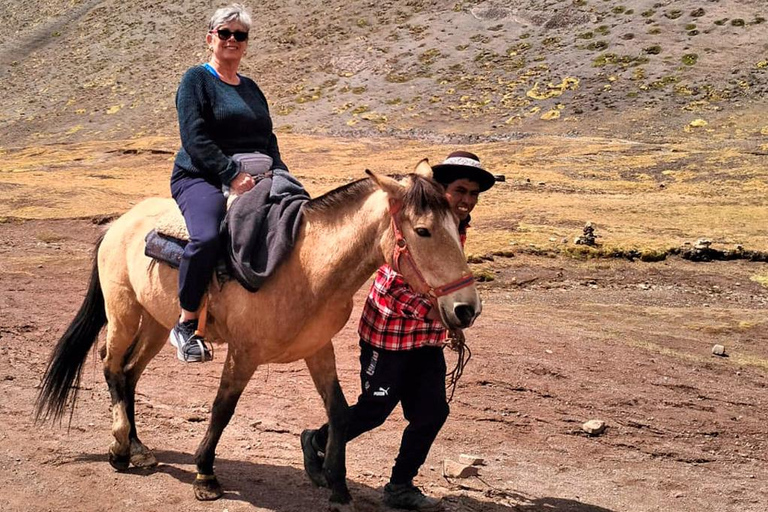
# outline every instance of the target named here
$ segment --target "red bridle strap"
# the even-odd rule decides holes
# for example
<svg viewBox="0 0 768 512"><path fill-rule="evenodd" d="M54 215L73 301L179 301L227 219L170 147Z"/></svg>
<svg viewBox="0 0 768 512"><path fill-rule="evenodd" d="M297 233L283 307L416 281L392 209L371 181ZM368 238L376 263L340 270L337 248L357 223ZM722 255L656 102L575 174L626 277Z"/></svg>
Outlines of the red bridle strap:
<svg viewBox="0 0 768 512"><path fill-rule="evenodd" d="M392 227L395 240L392 263L392 267L396 272L401 273L400 266L400 258L403 257L413 270L422 287L426 290L426 293L435 303L437 298L447 295L474 284L474 277L471 275L465 275L456 280L438 287L432 287L426 280L416 264L410 251L400 228L399 222L399 218L402 207L401 202L390 200L390 205L389 209L392 222Z"/></svg>

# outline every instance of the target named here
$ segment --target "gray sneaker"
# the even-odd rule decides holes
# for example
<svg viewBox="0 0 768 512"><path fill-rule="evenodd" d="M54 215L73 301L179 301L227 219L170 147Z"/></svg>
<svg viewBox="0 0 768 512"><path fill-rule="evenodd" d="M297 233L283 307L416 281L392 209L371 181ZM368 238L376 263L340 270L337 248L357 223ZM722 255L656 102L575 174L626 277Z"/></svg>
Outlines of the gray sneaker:
<svg viewBox="0 0 768 512"><path fill-rule="evenodd" d="M191 320L183 322L179 321L174 327L171 332L169 338L170 343L177 349L177 358L182 361L187 362L199 362L212 360L212 354L206 345L204 338L195 334L198 324L197 320Z"/></svg>
<svg viewBox="0 0 768 512"><path fill-rule="evenodd" d="M396 484L388 483L384 488L384 503L388 506L393 508L410 510L425 511L437 511L442 510L442 500L424 495L421 490L410 482L403 484Z"/></svg>
<svg viewBox="0 0 768 512"><path fill-rule="evenodd" d="M323 471L324 455L323 451L319 450L315 447L314 438L316 430L307 429L302 432L300 438L303 455L305 472L313 483L315 485L319 487L329 487Z"/></svg>

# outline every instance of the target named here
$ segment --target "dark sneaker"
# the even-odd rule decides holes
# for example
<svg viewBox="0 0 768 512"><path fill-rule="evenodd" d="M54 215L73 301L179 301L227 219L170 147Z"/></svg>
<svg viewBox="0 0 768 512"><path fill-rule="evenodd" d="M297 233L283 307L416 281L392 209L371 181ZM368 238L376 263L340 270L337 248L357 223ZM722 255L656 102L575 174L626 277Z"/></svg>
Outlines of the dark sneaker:
<svg viewBox="0 0 768 512"><path fill-rule="evenodd" d="M305 472L313 483L315 485L319 487L328 487L327 481L323 472L324 454L322 450L315 448L314 438L316 430L307 429L302 432L300 437L303 454Z"/></svg>
<svg viewBox="0 0 768 512"><path fill-rule="evenodd" d="M198 323L196 319L183 322L178 322L171 331L169 339L171 344L177 349L177 358L182 361L187 362L195 362L210 361L213 355L206 345L204 338L195 334Z"/></svg>
<svg viewBox="0 0 768 512"><path fill-rule="evenodd" d="M437 511L442 510L442 505L441 500L424 495L421 490L410 482L403 484L396 484L388 483L384 488L384 503L388 506L393 508L410 510L425 511Z"/></svg>

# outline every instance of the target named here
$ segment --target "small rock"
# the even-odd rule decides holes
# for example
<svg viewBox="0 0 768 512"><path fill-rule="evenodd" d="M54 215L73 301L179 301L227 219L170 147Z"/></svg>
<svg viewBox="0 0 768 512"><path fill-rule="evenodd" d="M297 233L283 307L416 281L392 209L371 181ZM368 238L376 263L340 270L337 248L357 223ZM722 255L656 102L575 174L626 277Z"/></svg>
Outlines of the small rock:
<svg viewBox="0 0 768 512"><path fill-rule="evenodd" d="M470 465L458 463L449 459L445 459L443 466L443 476L451 478L466 478L478 475L480 471L475 467Z"/></svg>
<svg viewBox="0 0 768 512"><path fill-rule="evenodd" d="M553 354L553 351L548 349L547 349L545 351L546 354L551 354L549 355Z"/></svg>
<svg viewBox="0 0 768 512"><path fill-rule="evenodd" d="M605 422L601 420L591 420L586 422L582 426L582 430L591 436L597 436L603 433L606 427Z"/></svg>
<svg viewBox="0 0 768 512"><path fill-rule="evenodd" d="M461 454L459 458L462 463L467 464L474 466L483 465L485 461L484 462L484 458L478 456L466 454Z"/></svg>
<svg viewBox="0 0 768 512"><path fill-rule="evenodd" d="M720 356L724 356L726 355L724 346L719 344L717 344L712 347L712 353L715 355Z"/></svg>

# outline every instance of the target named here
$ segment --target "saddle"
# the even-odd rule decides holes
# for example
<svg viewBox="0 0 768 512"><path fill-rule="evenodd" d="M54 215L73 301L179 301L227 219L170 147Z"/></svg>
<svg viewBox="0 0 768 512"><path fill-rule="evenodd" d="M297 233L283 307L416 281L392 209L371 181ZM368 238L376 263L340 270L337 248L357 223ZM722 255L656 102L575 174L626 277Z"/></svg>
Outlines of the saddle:
<svg viewBox="0 0 768 512"><path fill-rule="evenodd" d="M309 196L298 181L286 171L276 168L271 174L263 176L249 192L229 199L227 211L220 232L224 249L216 270L217 277L221 283L233 277L251 292L257 291L274 271L290 254L297 238L301 221L301 211ZM174 208L158 219L154 228L145 236L145 255L174 268L179 267L189 236L184 218L178 208Z"/></svg>
<svg viewBox="0 0 768 512"><path fill-rule="evenodd" d="M153 229L145 236L145 255L172 267L178 270L184 250L189 240L189 236L184 219L179 208L174 208L158 219Z"/></svg>

